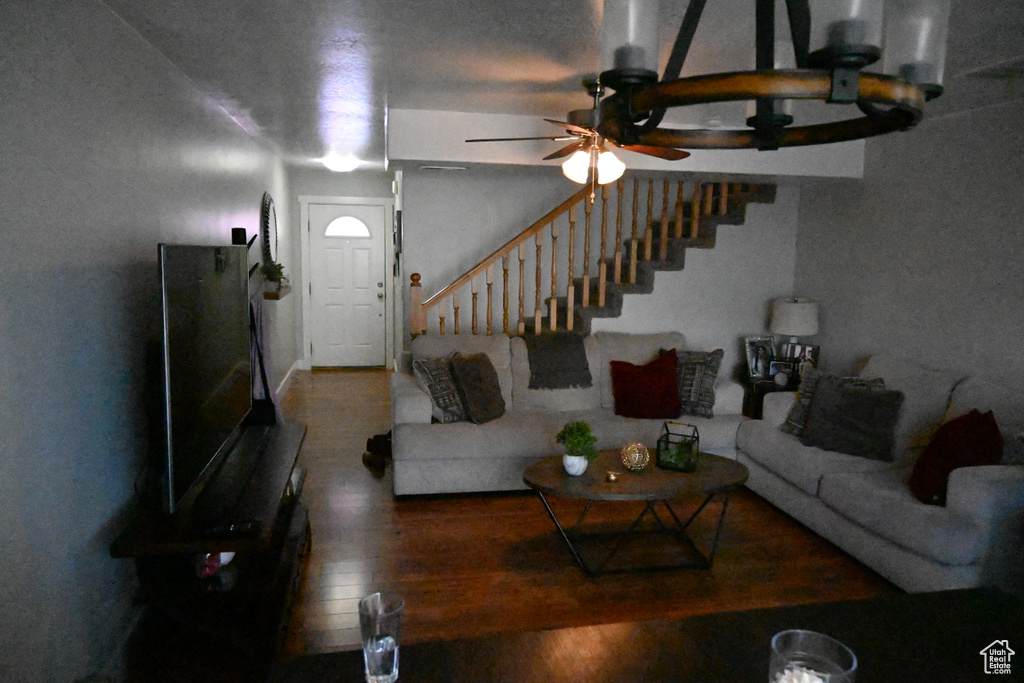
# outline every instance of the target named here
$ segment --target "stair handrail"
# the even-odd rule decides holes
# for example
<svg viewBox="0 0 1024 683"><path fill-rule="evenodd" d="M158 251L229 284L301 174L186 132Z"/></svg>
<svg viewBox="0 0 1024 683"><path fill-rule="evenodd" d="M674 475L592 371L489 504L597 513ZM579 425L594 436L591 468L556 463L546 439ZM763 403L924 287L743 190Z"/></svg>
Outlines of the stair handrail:
<svg viewBox="0 0 1024 683"><path fill-rule="evenodd" d="M468 283L528 239L535 235L557 218L584 199L589 199L591 191L590 185L586 185L530 226L511 239L450 284L421 303L423 313L437 305L446 298Z"/></svg>

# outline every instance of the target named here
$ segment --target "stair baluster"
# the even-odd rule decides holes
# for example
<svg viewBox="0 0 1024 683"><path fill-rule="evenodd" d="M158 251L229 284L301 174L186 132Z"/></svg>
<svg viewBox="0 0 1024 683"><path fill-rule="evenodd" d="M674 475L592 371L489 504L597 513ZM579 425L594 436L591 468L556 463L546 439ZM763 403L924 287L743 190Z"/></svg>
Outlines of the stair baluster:
<svg viewBox="0 0 1024 683"><path fill-rule="evenodd" d="M663 183L662 202L662 210L660 224L659 260L663 262L668 260L668 243L669 231L668 214L670 187L670 181L666 178Z"/></svg>
<svg viewBox="0 0 1024 683"><path fill-rule="evenodd" d="M607 240L608 188L606 184L601 187L602 208L601 223L601 233L598 268L598 306L604 307L606 298L605 296L607 280Z"/></svg>
<svg viewBox="0 0 1024 683"><path fill-rule="evenodd" d="M550 289L549 312L549 328L552 332L556 331L558 327L557 316L557 283L558 229L556 221L552 221L551 226L551 266Z"/></svg>
<svg viewBox="0 0 1024 683"><path fill-rule="evenodd" d="M616 284L622 283L622 246L623 242L622 233L622 203L624 187L624 180L621 176L616 184L616 190L617 194L616 203L616 226L613 279Z"/></svg>
<svg viewBox="0 0 1024 683"><path fill-rule="evenodd" d="M571 332L574 326L575 294L575 205L571 205L568 211L569 224L568 247L567 298L566 329Z"/></svg>
<svg viewBox="0 0 1024 683"><path fill-rule="evenodd" d="M582 282L582 306L584 309L590 306L590 280L589 271L590 255L592 203L587 201L584 205L585 218L584 237L583 271Z"/></svg>
<svg viewBox="0 0 1024 683"><path fill-rule="evenodd" d="M652 260L653 232L652 233L653 205L654 182L652 178L648 183L647 208L647 215L645 224L644 241L644 260L648 261Z"/></svg>
<svg viewBox="0 0 1024 683"><path fill-rule="evenodd" d="M631 285L636 283L638 252L638 209L639 187L639 180L634 177L632 200L632 222L630 246L630 268L629 281Z"/></svg>

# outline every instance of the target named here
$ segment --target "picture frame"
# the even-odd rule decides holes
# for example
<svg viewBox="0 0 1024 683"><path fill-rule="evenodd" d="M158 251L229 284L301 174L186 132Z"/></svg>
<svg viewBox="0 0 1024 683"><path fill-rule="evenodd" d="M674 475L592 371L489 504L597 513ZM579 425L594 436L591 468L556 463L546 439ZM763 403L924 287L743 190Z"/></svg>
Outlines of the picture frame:
<svg viewBox="0 0 1024 683"><path fill-rule="evenodd" d="M769 373L771 378L775 379L776 383L784 386L792 383L799 378L799 361L787 360L772 360L769 365ZM782 381L783 377L777 377L781 375L785 378L785 382Z"/></svg>
<svg viewBox="0 0 1024 683"><path fill-rule="evenodd" d="M775 358L774 343L774 338L769 335L745 337L744 342L747 362L748 374L751 380L760 380L769 377L770 365Z"/></svg>
<svg viewBox="0 0 1024 683"><path fill-rule="evenodd" d="M783 352L783 357L788 360L796 361L798 363L808 362L817 369L820 355L820 346L816 345L787 343L784 347Z"/></svg>

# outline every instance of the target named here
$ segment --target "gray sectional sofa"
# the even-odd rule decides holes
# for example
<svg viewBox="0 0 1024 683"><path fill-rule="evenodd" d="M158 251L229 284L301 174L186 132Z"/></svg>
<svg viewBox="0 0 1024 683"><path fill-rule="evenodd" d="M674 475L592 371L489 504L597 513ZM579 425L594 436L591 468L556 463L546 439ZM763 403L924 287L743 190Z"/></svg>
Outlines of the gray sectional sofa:
<svg viewBox="0 0 1024 683"><path fill-rule="evenodd" d="M1004 439L1004 461L1024 462L1024 400L1018 390L940 370L928 369L894 356L874 356L860 371L861 378L883 378L887 387L903 391L905 398L896 427L894 461L889 463L803 446L798 438L779 430L796 398L792 392L766 395L763 419L741 423L737 436L738 458L751 472L746 486L907 591L920 592L995 584L1017 593L1024 589L1024 467L1013 465L967 467L954 470L950 476L946 506L924 505L913 496L906 482L921 451L941 422L977 409L993 410Z"/></svg>
<svg viewBox="0 0 1024 683"><path fill-rule="evenodd" d="M950 476L946 506L921 504L911 493L906 481L921 451L941 423L974 409L994 411L1006 444L1004 462L1024 463L1024 399L1019 390L950 372L925 368L894 356L874 356L860 371L862 378L883 378L886 387L904 392L904 400L896 426L893 462L867 459L802 445L798 438L780 430L797 395L784 391L765 396L763 420L742 417L743 387L730 380L719 377L713 418L685 416L678 420L699 426L702 450L737 459L749 469L748 488L907 591L922 592L993 584L1024 595L1024 465L1006 464L955 469ZM584 389L530 390L527 347L521 338L472 336L419 337L412 342L412 358L437 358L459 350L462 354L487 353L496 370L507 410L502 418L480 425L469 423L431 424L432 400L409 371L392 374L394 491L398 495L522 489L522 470L540 458L561 452L554 436L567 421L587 420L592 426L600 448L616 448L635 440L653 447L664 421L633 419L614 415L609 360L646 363L662 348L686 349L685 338L679 333L636 335L599 332L584 339L593 386Z"/></svg>
<svg viewBox="0 0 1024 683"><path fill-rule="evenodd" d="M598 332L583 339L593 386L568 389L529 389L530 368L525 341L520 337L463 335L419 336L411 344L411 359L440 358L457 350L464 355L485 352L495 368L506 407L504 416L481 425L466 422L431 424L432 406L430 397L409 371L392 373L391 382L394 489L395 495L512 490L525 488L522 478L526 466L563 450L554 437L565 423L583 419L591 424L599 448L617 448L636 440L652 448L661 432L664 420L633 419L615 415L609 361L622 360L637 364L649 362L662 349L686 349L685 337L677 332L638 335ZM713 418L683 416L677 421L698 425L703 450L735 458L735 435L742 418L743 388L737 382L719 377Z"/></svg>

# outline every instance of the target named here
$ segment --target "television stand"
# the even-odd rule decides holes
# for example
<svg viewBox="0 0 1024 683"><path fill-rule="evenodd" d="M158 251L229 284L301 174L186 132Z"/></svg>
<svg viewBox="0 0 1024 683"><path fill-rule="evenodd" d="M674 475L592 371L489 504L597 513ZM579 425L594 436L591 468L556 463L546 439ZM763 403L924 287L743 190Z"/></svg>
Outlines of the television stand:
<svg viewBox="0 0 1024 683"><path fill-rule="evenodd" d="M251 471L229 506L218 505L215 519L205 507L187 515L169 515L154 511L140 513L111 545L110 552L114 558L134 558L140 584L139 603L159 609L180 623L234 644L254 656L269 657L277 647L285 615L297 590L302 559L311 547L311 534L307 509L300 501L305 471L294 466L307 428L299 424L280 424L270 427L256 427L267 432L255 463L244 465ZM195 557L217 552L236 552L234 559L217 575L205 578L197 576ZM231 472L230 458L253 458L252 453L232 452L206 487L216 491L219 472Z"/></svg>

